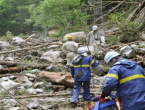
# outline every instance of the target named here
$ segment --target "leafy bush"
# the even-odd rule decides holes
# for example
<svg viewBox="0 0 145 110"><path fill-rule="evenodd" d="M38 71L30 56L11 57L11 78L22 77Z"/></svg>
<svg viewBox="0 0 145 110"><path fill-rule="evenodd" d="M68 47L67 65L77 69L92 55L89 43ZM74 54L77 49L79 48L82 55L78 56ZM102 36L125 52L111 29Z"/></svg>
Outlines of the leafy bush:
<svg viewBox="0 0 145 110"><path fill-rule="evenodd" d="M118 37L106 37L105 39L107 44L115 45L118 41L119 43L119 41Z"/></svg>
<svg viewBox="0 0 145 110"><path fill-rule="evenodd" d="M8 37L9 37L13 36L12 32L8 31L6 33L7 38Z"/></svg>
<svg viewBox="0 0 145 110"><path fill-rule="evenodd" d="M29 7L29 11L31 15L30 19L27 19L26 22L30 24L32 23L36 26L40 25L40 26L44 27L44 26L49 28L56 27L57 27L60 32L62 32L59 34L64 34L64 29L65 31L66 26L70 25L73 26L84 26L86 25L86 21L89 16L84 12L81 11L80 0L73 0L73 3L72 0L58 0L60 1L54 0L45 0L41 2L40 3L38 6L32 5ZM55 34L54 37L56 37Z"/></svg>
<svg viewBox="0 0 145 110"><path fill-rule="evenodd" d="M126 43L127 42L132 42L140 39L140 37L136 30L137 30L138 24L132 23L134 22L127 21L126 23L122 23L119 25L120 29L121 31L122 29L122 32L120 36L120 42Z"/></svg>
<svg viewBox="0 0 145 110"><path fill-rule="evenodd" d="M51 37L56 38L60 36L57 34L51 34Z"/></svg>

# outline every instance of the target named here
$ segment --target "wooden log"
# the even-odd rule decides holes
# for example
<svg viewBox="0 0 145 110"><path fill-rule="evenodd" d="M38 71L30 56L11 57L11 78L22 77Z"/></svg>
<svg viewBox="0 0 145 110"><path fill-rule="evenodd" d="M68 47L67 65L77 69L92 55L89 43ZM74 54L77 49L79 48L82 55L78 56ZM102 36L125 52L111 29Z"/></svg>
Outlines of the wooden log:
<svg viewBox="0 0 145 110"><path fill-rule="evenodd" d="M71 88L73 87L74 80L71 76L70 73L66 72L59 72L55 73L57 72L51 72L43 71L38 74L38 75L44 79L51 82L58 84L64 85L68 87L72 87Z"/></svg>
<svg viewBox="0 0 145 110"><path fill-rule="evenodd" d="M15 96L16 99L22 99L26 98L39 97L52 97L65 96L70 96L72 94L36 94L38 95L34 95L20 96ZM11 97L9 96L0 96L0 99L9 98Z"/></svg>
<svg viewBox="0 0 145 110"><path fill-rule="evenodd" d="M36 35L34 34L31 35L27 38L25 39L25 43L32 37Z"/></svg>
<svg viewBox="0 0 145 110"><path fill-rule="evenodd" d="M46 43L46 44L33 47L31 47L20 49L15 50L7 51L0 52L0 54L5 54L18 52L22 51L26 51L30 50L44 47L50 45L64 45L62 43L56 42L54 43Z"/></svg>
<svg viewBox="0 0 145 110"><path fill-rule="evenodd" d="M118 5L114 7L105 14L104 14L96 19L93 23L94 24L101 19L105 17L112 12L123 4L126 0L123 0L123 1L118 4Z"/></svg>
<svg viewBox="0 0 145 110"><path fill-rule="evenodd" d="M123 1L103 1L104 3L108 2L106 3L119 3ZM130 4L139 4L141 2L125 2L123 3Z"/></svg>
<svg viewBox="0 0 145 110"><path fill-rule="evenodd" d="M57 94L40 94L34 95L20 96L15 96L15 99L23 99L27 98L40 97L63 97L61 96L65 97L69 97L70 95L70 98L72 94L71 93L67 93L61 94L55 93ZM8 99L11 97L8 95L2 95L4 96L0 96L0 99ZM91 92L90 95L99 94L100 96L101 92ZM81 96L83 93L80 93ZM50 102L51 102L51 101L50 100Z"/></svg>
<svg viewBox="0 0 145 110"><path fill-rule="evenodd" d="M128 46L135 44L137 45L142 42L143 43L145 43L145 41L135 41L133 42L132 42L124 44L125 43L118 45L114 45L109 48L113 49L118 48L122 48L124 46L130 45Z"/></svg>
<svg viewBox="0 0 145 110"><path fill-rule="evenodd" d="M129 21L133 21L136 17L136 14L138 14L142 7L143 9L145 0L143 0L138 6L135 10L136 11L132 11L134 12L130 14L127 20Z"/></svg>
<svg viewBox="0 0 145 110"><path fill-rule="evenodd" d="M36 69L40 69L40 70L44 69L49 66L51 65L49 64L40 64L34 63L36 64L32 63L27 64L23 62L17 62L7 61L3 61L5 62L0 62L0 66L1 65L16 66L14 67L4 68L0 69L0 74L8 73L19 72L23 70L27 70L29 68ZM64 68L65 69L67 67L60 64L56 64L57 67Z"/></svg>
<svg viewBox="0 0 145 110"><path fill-rule="evenodd" d="M135 55L136 58L140 60L143 60L143 57L139 55Z"/></svg>

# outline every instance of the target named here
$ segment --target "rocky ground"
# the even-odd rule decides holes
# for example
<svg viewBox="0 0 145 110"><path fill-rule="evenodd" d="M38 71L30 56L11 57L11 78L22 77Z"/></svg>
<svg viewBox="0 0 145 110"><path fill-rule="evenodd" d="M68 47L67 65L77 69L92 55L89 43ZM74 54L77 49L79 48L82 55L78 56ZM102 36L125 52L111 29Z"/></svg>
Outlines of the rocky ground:
<svg viewBox="0 0 145 110"><path fill-rule="evenodd" d="M1 48L0 57L0 110L59 110L75 110L68 104L72 94L73 80L70 75L69 71L64 64L66 63L65 56L61 54L61 47L66 37L62 38L53 39L49 38L39 38L39 36L32 35L26 38L14 37L9 38L9 40L4 40L4 37L0 42L0 50ZM103 60L105 53L111 49L115 50L119 50L126 58L137 61L142 67L145 67L145 41L138 41L127 44L118 43L118 45L114 45L104 44L102 47L102 51L98 56L98 61L100 61L100 66L95 68L91 68L92 73L91 86L91 93L92 97L97 95L101 93L102 86L105 80L105 76L107 73L108 67L105 65ZM73 33L74 39L80 46L84 46L84 41L83 39L87 36L82 32L77 33ZM82 92L81 90L80 98L78 106L76 110L82 110ZM141 36L145 37L145 35Z"/></svg>

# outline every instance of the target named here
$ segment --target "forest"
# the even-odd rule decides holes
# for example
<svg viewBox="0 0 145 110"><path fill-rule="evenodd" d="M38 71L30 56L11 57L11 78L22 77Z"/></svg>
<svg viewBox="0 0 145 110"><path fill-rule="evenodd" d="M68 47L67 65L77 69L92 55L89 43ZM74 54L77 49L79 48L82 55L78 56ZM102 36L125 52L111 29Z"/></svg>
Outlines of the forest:
<svg viewBox="0 0 145 110"><path fill-rule="evenodd" d="M129 26L135 28L140 31L144 29L144 15L142 14L140 15L141 11L144 10L144 0L125 0L121 1L111 0L113 1L107 0L73 0L73 2L70 0L27 0L29 1L23 0L19 1L13 0L0 0L0 33L1 36L6 36L6 33L9 32L13 35L29 35L36 31L37 32L41 32L45 30L57 29L58 31L58 35L54 35L54 37L61 36L71 31L72 32L76 31L80 31L82 30L81 26L86 28L82 31L86 31L90 30L88 28L95 24L108 28L112 27L117 24L120 27L125 28L123 27L129 24ZM136 21L134 20L137 18L141 18L140 20ZM125 24L126 19L129 21ZM143 4L140 6L141 2Z"/></svg>

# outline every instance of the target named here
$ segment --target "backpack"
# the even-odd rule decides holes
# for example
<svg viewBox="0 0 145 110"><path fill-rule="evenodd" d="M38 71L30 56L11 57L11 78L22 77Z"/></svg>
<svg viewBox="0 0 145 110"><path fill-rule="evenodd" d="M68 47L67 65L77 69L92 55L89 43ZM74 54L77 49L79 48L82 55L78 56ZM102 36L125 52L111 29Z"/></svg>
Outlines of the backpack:
<svg viewBox="0 0 145 110"><path fill-rule="evenodd" d="M92 101L95 101L93 102L98 101L94 104L96 105L92 107L93 106L89 106L89 109L92 110L117 110L115 109L116 103L115 101L116 97L116 96L112 94L110 94L110 97L113 99L102 99L100 94L99 96L93 98Z"/></svg>

